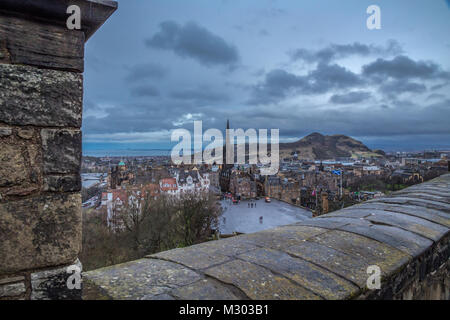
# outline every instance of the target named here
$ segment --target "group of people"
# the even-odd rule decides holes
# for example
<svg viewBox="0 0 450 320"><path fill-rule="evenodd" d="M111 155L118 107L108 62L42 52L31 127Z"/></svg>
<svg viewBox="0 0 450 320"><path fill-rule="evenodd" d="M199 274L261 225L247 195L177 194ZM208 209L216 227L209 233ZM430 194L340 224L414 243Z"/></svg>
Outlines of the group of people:
<svg viewBox="0 0 450 320"><path fill-rule="evenodd" d="M252 208L255 207L256 209L256 201L255 203L251 202L248 203L248 208Z"/></svg>

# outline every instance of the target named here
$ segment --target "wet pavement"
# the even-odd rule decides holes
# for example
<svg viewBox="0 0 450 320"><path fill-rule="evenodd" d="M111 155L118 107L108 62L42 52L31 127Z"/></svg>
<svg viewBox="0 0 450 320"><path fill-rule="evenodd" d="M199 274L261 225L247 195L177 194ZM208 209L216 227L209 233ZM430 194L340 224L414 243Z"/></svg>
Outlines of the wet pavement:
<svg viewBox="0 0 450 320"><path fill-rule="evenodd" d="M279 226L292 224L311 217L313 215L309 211L280 201L274 200L270 203L266 203L263 198L257 201L252 201L257 206L249 209L248 205L249 201L244 201L236 205L227 200L223 200L222 203L224 210L223 214L220 218L220 222L219 229L222 234L230 234L234 232L251 233L273 228ZM259 217L263 217L261 221Z"/></svg>

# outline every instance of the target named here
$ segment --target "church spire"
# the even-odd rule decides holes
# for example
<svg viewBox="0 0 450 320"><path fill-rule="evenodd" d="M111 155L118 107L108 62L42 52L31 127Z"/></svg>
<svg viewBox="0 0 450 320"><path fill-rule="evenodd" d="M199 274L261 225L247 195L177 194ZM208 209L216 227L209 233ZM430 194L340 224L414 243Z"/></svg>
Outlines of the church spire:
<svg viewBox="0 0 450 320"><path fill-rule="evenodd" d="M230 146L230 139L229 134L230 124L229 119L227 119L226 136L224 152L223 156L225 161L223 162L226 166L228 164L227 159L227 146Z"/></svg>

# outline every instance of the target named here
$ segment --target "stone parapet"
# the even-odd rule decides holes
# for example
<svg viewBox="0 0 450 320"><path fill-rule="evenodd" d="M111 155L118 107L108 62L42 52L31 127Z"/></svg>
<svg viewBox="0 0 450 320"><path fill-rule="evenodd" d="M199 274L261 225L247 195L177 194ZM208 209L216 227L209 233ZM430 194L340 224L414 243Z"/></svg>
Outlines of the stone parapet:
<svg viewBox="0 0 450 320"><path fill-rule="evenodd" d="M139 260L91 271L84 273L84 299L308 299L449 299L450 213L450 173L428 182L408 188L384 198L373 200L322 216L274 229L196 245L151 255ZM379 289L368 288L368 278L372 275L371 266L379 267L381 284Z"/></svg>

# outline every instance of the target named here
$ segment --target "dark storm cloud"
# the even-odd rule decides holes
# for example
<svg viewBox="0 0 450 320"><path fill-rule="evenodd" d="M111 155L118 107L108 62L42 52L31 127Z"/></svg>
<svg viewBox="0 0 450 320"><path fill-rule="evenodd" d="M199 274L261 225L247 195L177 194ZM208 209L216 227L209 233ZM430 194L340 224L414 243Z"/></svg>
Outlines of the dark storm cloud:
<svg viewBox="0 0 450 320"><path fill-rule="evenodd" d="M312 92L319 93L328 91L332 89L346 88L356 86L362 84L362 81L358 75L343 67L336 64L331 65L319 64L317 68L311 72L308 76L308 80L312 83Z"/></svg>
<svg viewBox="0 0 450 320"><path fill-rule="evenodd" d="M257 104L275 102L292 95L299 94L318 94L325 93L331 90L348 88L360 86L364 83L358 75L341 66L336 64L330 65L320 63L316 69L303 76L299 76L284 70L280 69L273 70L266 74L264 81L253 88L253 96L248 103L253 104Z"/></svg>
<svg viewBox="0 0 450 320"><path fill-rule="evenodd" d="M145 42L148 47L172 51L179 56L191 58L207 66L220 65L225 65L230 66L234 65L238 62L239 58L238 50L234 45L227 43L224 39L219 36L214 34L205 28L196 24L195 22L190 22L184 25L181 25L173 21L165 21L160 24L160 31L155 34Z"/></svg>
<svg viewBox="0 0 450 320"><path fill-rule="evenodd" d="M428 88L424 85L419 83L409 82L408 82L401 80L394 80L389 82L388 82L381 85L379 89L383 94L394 96L399 94L408 92L409 93L421 93L425 92Z"/></svg>
<svg viewBox="0 0 450 320"><path fill-rule="evenodd" d="M250 103L269 103L273 101L279 100L284 98L287 94L295 89L298 89L306 87L309 85L306 78L302 76L298 76L281 69L275 69L266 74L264 82L254 87L254 96Z"/></svg>
<svg viewBox="0 0 450 320"><path fill-rule="evenodd" d="M372 55L385 56L401 54L403 51L399 43L395 40L391 40L384 46L368 45L357 42L344 45L332 44L326 47L317 51L305 49L297 49L290 54L293 60L302 60L309 63L328 63L334 60L355 55L358 56L368 56Z"/></svg>
<svg viewBox="0 0 450 320"><path fill-rule="evenodd" d="M150 85L145 85L147 86L143 86L132 88L131 91L132 94L139 97L155 97L160 95L160 93L158 89Z"/></svg>
<svg viewBox="0 0 450 320"><path fill-rule="evenodd" d="M209 88L201 87L200 88L192 89L180 90L171 92L170 97L181 100L188 100L200 102L213 102L226 101L230 99L226 94L214 91Z"/></svg>
<svg viewBox="0 0 450 320"><path fill-rule="evenodd" d="M439 65L430 61L415 61L406 56L398 56L391 60L386 60L380 58L373 62L362 67L363 74L367 76L383 79L389 78L400 79L443 79L450 80L450 73L443 71Z"/></svg>
<svg viewBox="0 0 450 320"><path fill-rule="evenodd" d="M145 64L141 64L133 66L130 70L128 75L125 80L131 82L136 82L142 80L151 78L156 79L160 79L166 76L168 70L160 65L149 63Z"/></svg>
<svg viewBox="0 0 450 320"><path fill-rule="evenodd" d="M446 98L446 96L442 94L432 93L434 94L430 94L426 99L427 101L430 100L442 100Z"/></svg>
<svg viewBox="0 0 450 320"><path fill-rule="evenodd" d="M333 95L330 99L330 102L337 104L349 104L361 102L366 100L370 98L371 96L372 95L368 92L362 91L357 91L353 92L348 92L350 93L340 95L338 94Z"/></svg>
<svg viewBox="0 0 450 320"><path fill-rule="evenodd" d="M450 0L445 0L445 2L446 2L448 7L450 8Z"/></svg>
<svg viewBox="0 0 450 320"><path fill-rule="evenodd" d="M432 90L438 90L450 84L450 83L446 82L448 83L443 83L436 85L432 86L431 89Z"/></svg>
<svg viewBox="0 0 450 320"><path fill-rule="evenodd" d="M335 108L318 108L313 105L309 106L294 106L287 108L283 105L276 108L265 108L257 107L244 110L235 118L231 117L232 126L246 126L245 119L256 119L260 128L281 128L280 134L285 137L297 137L316 131L332 134L340 133L355 136L387 136L415 134L450 134L448 123L450 116L450 100L447 99L427 106L422 106L406 100L392 102L387 105L368 105L356 108L352 105ZM259 114L264 115L258 119Z"/></svg>

